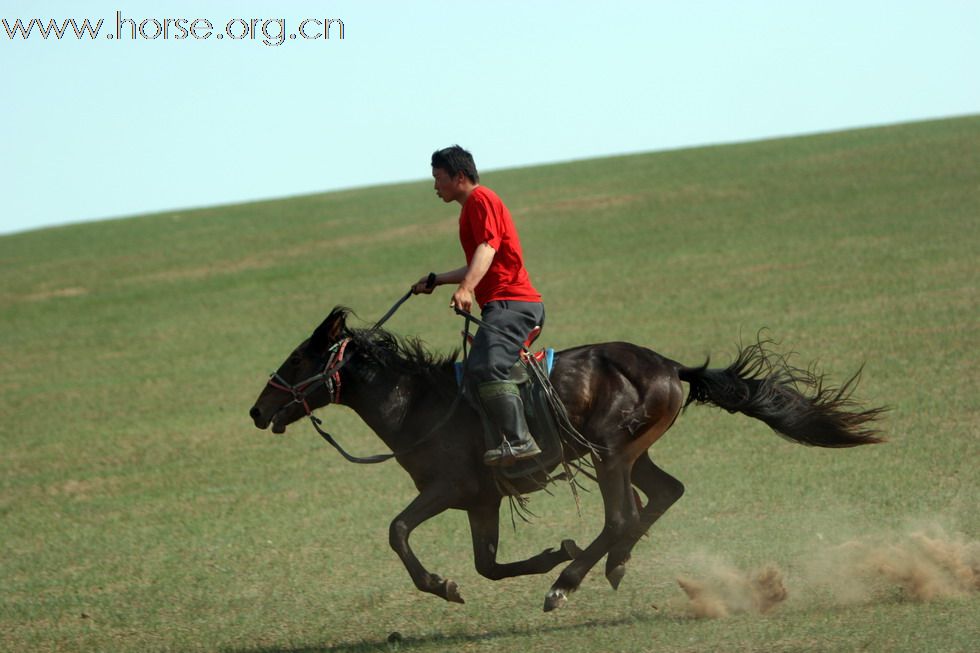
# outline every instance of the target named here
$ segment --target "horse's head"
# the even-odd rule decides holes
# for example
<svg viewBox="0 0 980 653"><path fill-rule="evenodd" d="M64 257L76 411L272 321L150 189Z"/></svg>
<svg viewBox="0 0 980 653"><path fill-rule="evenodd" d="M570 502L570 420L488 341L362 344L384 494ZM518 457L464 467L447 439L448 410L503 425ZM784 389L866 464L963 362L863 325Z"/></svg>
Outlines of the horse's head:
<svg viewBox="0 0 980 653"><path fill-rule="evenodd" d="M298 346L272 375L250 411L250 416L257 428L264 429L271 425L273 433L284 433L287 425L311 414L313 410L327 405L336 400L339 389L339 370L346 360L345 355L347 309L338 307L334 309L309 338Z"/></svg>

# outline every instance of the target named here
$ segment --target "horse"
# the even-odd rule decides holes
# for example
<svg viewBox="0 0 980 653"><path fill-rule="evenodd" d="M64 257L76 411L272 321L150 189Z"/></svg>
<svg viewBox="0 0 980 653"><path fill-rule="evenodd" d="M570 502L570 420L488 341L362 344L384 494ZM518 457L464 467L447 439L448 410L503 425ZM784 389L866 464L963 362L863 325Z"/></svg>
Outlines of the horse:
<svg viewBox="0 0 980 653"><path fill-rule="evenodd" d="M684 493L684 484L653 463L648 452L690 404L707 404L761 420L779 435L807 446L840 448L884 442L875 422L886 408L864 409L851 398L861 370L837 388L827 386L821 373L792 366L763 339L739 348L735 360L727 368L688 367L639 345L619 341L584 345L557 352L550 381L580 439L568 438L562 444L565 460L591 462L604 507L604 523L598 535L583 551L570 538L523 561L497 562L500 508L505 495L493 469L484 465L483 425L475 409L460 399L453 365L459 351L441 357L428 351L418 338L401 338L381 328L361 329L348 327L349 308L336 307L305 341L295 348L263 388L249 414L256 427L283 434L287 426L307 416L331 403L350 407L381 439L415 484L418 494L390 524L389 543L406 568L417 589L455 603L465 603L456 582L427 571L409 545L409 535L423 522L451 508L468 513L476 571L491 580L548 572L567 562L545 596L545 612L563 606L597 562L606 556L605 575L614 590L619 587L635 544ZM511 480L511 490L525 494L542 488L538 481ZM683 383L690 387L685 401Z"/></svg>

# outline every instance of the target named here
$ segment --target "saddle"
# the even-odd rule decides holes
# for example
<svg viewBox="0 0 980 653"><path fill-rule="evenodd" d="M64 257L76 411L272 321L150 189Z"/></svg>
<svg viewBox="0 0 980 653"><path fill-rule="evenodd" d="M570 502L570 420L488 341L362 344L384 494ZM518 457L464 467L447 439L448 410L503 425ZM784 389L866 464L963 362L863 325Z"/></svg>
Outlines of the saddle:
<svg viewBox="0 0 980 653"><path fill-rule="evenodd" d="M518 461L507 467L494 467L495 472L508 479L520 479L535 475L546 475L561 461L562 449L558 425L548 398L547 392L530 368L533 363L539 365L549 377L555 364L555 352L553 348L545 348L529 355L522 351L519 359L511 369L510 380L517 384L524 407L526 422L531 433L541 450L541 454L532 458ZM500 445L500 434L485 414L478 400L470 400L482 420L486 450ZM536 326L523 345L528 350L536 338L540 335L541 327ZM455 367L457 383L463 385L464 362L456 362ZM530 362L532 356L535 362Z"/></svg>

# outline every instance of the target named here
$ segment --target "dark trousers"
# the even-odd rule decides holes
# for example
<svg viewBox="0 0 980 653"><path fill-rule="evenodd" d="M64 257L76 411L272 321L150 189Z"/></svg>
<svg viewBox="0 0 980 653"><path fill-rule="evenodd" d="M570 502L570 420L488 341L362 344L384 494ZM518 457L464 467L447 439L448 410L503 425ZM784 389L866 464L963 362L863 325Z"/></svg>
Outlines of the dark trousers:
<svg viewBox="0 0 980 653"><path fill-rule="evenodd" d="M482 320L507 335L502 335L495 330L480 328L476 334L468 357L467 370L469 381L474 389L483 382L508 380L511 369L518 359L521 345L535 326L543 326L545 318L544 303L502 300L488 302L482 309Z"/></svg>

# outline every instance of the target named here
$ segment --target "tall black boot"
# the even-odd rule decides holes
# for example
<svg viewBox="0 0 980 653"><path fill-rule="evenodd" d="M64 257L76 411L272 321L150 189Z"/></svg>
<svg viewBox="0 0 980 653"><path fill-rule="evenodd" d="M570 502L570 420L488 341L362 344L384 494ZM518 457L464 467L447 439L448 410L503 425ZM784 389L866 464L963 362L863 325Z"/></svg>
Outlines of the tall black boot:
<svg viewBox="0 0 980 653"><path fill-rule="evenodd" d="M509 381L493 381L480 384L478 391L481 403L488 417L504 437L501 446L487 451L483 457L486 465L510 465L517 461L538 455L542 452L531 435L527 426L523 404L516 384Z"/></svg>

